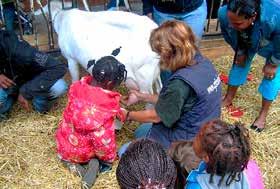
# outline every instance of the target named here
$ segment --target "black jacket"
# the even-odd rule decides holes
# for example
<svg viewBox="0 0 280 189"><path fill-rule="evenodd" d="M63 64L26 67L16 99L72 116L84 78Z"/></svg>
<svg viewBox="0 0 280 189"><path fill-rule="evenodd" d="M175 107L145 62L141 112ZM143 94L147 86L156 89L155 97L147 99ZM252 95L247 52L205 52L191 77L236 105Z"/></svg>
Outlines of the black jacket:
<svg viewBox="0 0 280 189"><path fill-rule="evenodd" d="M27 99L31 99L36 96L47 96L52 85L59 79L63 77L67 69L67 65L59 61L44 53L39 51L31 46L25 41L20 41L15 33L2 30L0 30L0 74L3 74L16 83L20 93Z"/></svg>
<svg viewBox="0 0 280 189"><path fill-rule="evenodd" d="M175 14L180 13L188 13L193 11L202 5L203 1L204 0L142 0L143 4L143 14L146 15L149 13L152 13L153 9L153 7L160 12L165 13Z"/></svg>

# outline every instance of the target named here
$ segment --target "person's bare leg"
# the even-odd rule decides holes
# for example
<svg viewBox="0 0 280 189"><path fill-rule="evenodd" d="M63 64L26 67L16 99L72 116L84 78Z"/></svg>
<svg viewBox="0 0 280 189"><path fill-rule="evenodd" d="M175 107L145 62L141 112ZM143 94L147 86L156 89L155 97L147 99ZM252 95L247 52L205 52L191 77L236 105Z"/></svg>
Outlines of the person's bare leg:
<svg viewBox="0 0 280 189"><path fill-rule="evenodd" d="M253 124L255 126L261 129L263 129L265 127L266 119L269 109L272 103L272 101L267 100L263 98L262 101L262 106L258 116Z"/></svg>
<svg viewBox="0 0 280 189"><path fill-rule="evenodd" d="M237 92L239 86L231 86L229 85L227 89L227 91L225 97L223 98L222 105L224 107L226 107L232 104L232 102Z"/></svg>

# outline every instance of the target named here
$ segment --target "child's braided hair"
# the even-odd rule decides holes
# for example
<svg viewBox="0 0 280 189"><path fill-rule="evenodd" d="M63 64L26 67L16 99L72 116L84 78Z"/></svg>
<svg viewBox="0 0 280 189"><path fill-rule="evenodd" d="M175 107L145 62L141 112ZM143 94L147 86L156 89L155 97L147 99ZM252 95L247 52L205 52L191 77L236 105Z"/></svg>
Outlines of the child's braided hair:
<svg viewBox="0 0 280 189"><path fill-rule="evenodd" d="M163 189L174 188L176 177L176 169L174 164L171 158L167 154L163 148L160 144L150 140L146 139L140 139L130 144L130 145L125 153L121 158L118 166L116 172L117 179L119 184L122 189L137 189L135 188L144 189Z"/></svg>
<svg viewBox="0 0 280 189"><path fill-rule="evenodd" d="M226 174L230 174L229 175L226 181L226 185L230 185L234 180L239 181L240 179L240 174L246 167L248 163L251 154L249 138L248 130L240 123L236 123L232 125L219 120L215 120L207 123L205 129L203 133L201 144L204 151L208 154L209 160L207 164L207 172L211 174L210 183L214 182L213 181L213 177L215 174L221 176L221 178L218 185L220 186Z"/></svg>

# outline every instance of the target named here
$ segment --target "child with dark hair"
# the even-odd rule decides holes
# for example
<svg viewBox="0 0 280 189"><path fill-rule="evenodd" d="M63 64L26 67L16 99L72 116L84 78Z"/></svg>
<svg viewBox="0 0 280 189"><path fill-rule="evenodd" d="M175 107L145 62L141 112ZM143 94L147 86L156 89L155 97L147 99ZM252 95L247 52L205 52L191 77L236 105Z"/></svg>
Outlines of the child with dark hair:
<svg viewBox="0 0 280 189"><path fill-rule="evenodd" d="M121 189L135 189L137 188L142 189L173 189L175 184L176 176L176 169L172 159L168 156L166 152L160 144L151 140L147 139L142 139L134 141L130 144L127 150L123 155L120 161L116 171L116 176Z"/></svg>
<svg viewBox="0 0 280 189"><path fill-rule="evenodd" d="M242 124L236 123L232 125L219 120L215 120L207 123L203 126L198 134L194 139L193 148L197 156L203 160L200 164L197 170L191 171L187 178L187 182L186 189L206 189L204 188L213 189L219 188L230 189L263 189L264 187L259 169L254 160L250 160L251 150L248 131Z"/></svg>
<svg viewBox="0 0 280 189"><path fill-rule="evenodd" d="M119 102L120 98L120 94L109 90L111 90L119 85L122 81L126 79L126 73L125 66L119 62L112 56L106 56L96 61L89 61L88 69L92 66L92 76L86 76L71 85L68 96L69 97L68 104L63 113L63 118L56 133L57 151L59 157L68 168L82 177L82 188L91 188L94 183L97 176L98 172L110 169L112 162L116 159L115 124L116 117L123 121L124 121L124 116L122 113Z"/></svg>

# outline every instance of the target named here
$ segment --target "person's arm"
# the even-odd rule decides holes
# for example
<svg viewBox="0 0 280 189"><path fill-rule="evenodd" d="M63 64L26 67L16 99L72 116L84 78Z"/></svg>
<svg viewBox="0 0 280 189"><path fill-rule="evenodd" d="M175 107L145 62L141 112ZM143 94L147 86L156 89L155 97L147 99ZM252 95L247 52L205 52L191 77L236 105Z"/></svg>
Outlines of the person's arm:
<svg viewBox="0 0 280 189"><path fill-rule="evenodd" d="M273 51L271 57L269 57L267 58L265 66L263 68L264 77L268 79L273 79L275 76L277 68L280 66L280 28L279 26L275 26L277 27L273 33L272 40L274 50Z"/></svg>
<svg viewBox="0 0 280 189"><path fill-rule="evenodd" d="M195 102L194 101L187 105L185 103L186 99L190 97L190 90L191 90L190 86L183 81L179 79L176 79L171 82L169 82L168 87L165 92L160 94L158 100L156 104L155 109L146 110L142 111L132 111L128 113L124 112L127 116L127 120L131 120L141 122L150 122L154 123L163 122L163 124L167 127L171 128L174 124L180 117L184 106L189 106L190 110ZM187 109L189 108L184 108Z"/></svg>
<svg viewBox="0 0 280 189"><path fill-rule="evenodd" d="M26 98L31 98L38 95L43 95L49 92L50 88L54 85L56 81L64 76L67 70L67 68L66 64L62 63L59 61L49 56L48 55L46 62L46 64L41 68L45 69L33 79L30 81L24 84L20 89L20 93Z"/></svg>
<svg viewBox="0 0 280 189"><path fill-rule="evenodd" d="M136 111L131 111L127 112L126 120L131 120L143 123L149 123L147 122L153 123L157 123L161 121L160 118L157 114L155 110L156 109L148 109L150 110Z"/></svg>
<svg viewBox="0 0 280 189"><path fill-rule="evenodd" d="M150 19L153 11L153 5L152 0L142 0L143 6L143 15L146 15L150 17Z"/></svg>
<svg viewBox="0 0 280 189"><path fill-rule="evenodd" d="M221 32L224 38L224 39L231 47L235 52L234 61L237 65L244 66L244 64L248 57L247 50L240 41L240 32L236 31L233 29L228 26L230 26L229 21L227 15L227 6L224 6L220 8L218 12L218 18L220 22L220 26ZM237 46L238 44L238 48Z"/></svg>
<svg viewBox="0 0 280 189"><path fill-rule="evenodd" d="M158 94L152 94L142 93L138 91L134 90L131 90L130 93L130 95L133 94L136 96L139 101L141 101L149 103L156 104L156 103L158 100Z"/></svg>
<svg viewBox="0 0 280 189"><path fill-rule="evenodd" d="M274 50L272 54L272 55L268 61L268 63L272 64L276 66L279 66L280 64L280 26L278 26L278 31L276 32L275 33L272 38L272 42L273 44Z"/></svg>
<svg viewBox="0 0 280 189"><path fill-rule="evenodd" d="M35 96L44 96L48 94L49 90L55 83L59 79L63 77L66 72L67 68L66 64L65 64L42 52L38 51L25 42L21 42L18 46L16 53L17 61L15 62L19 62L39 73L31 80L22 85L20 89L20 93L23 97L27 99L31 99ZM26 50L21 50L24 49Z"/></svg>
<svg viewBox="0 0 280 189"><path fill-rule="evenodd" d="M193 90L188 84L183 81L179 79L174 79L169 82L166 90L162 93L160 93L158 101L155 106L155 109L158 115L161 119L165 126L170 128L174 126L175 123L179 120L181 116L183 111L185 112L191 110L196 101L196 96Z"/></svg>
<svg viewBox="0 0 280 189"><path fill-rule="evenodd" d="M237 42L235 41L233 41L233 36L230 35L228 31L229 25L229 23L227 15L227 6L222 6L224 7L219 8L218 13L218 19L220 23L220 26L221 32L223 36L225 41L235 50L235 44L237 44ZM234 33L237 34L237 32Z"/></svg>

